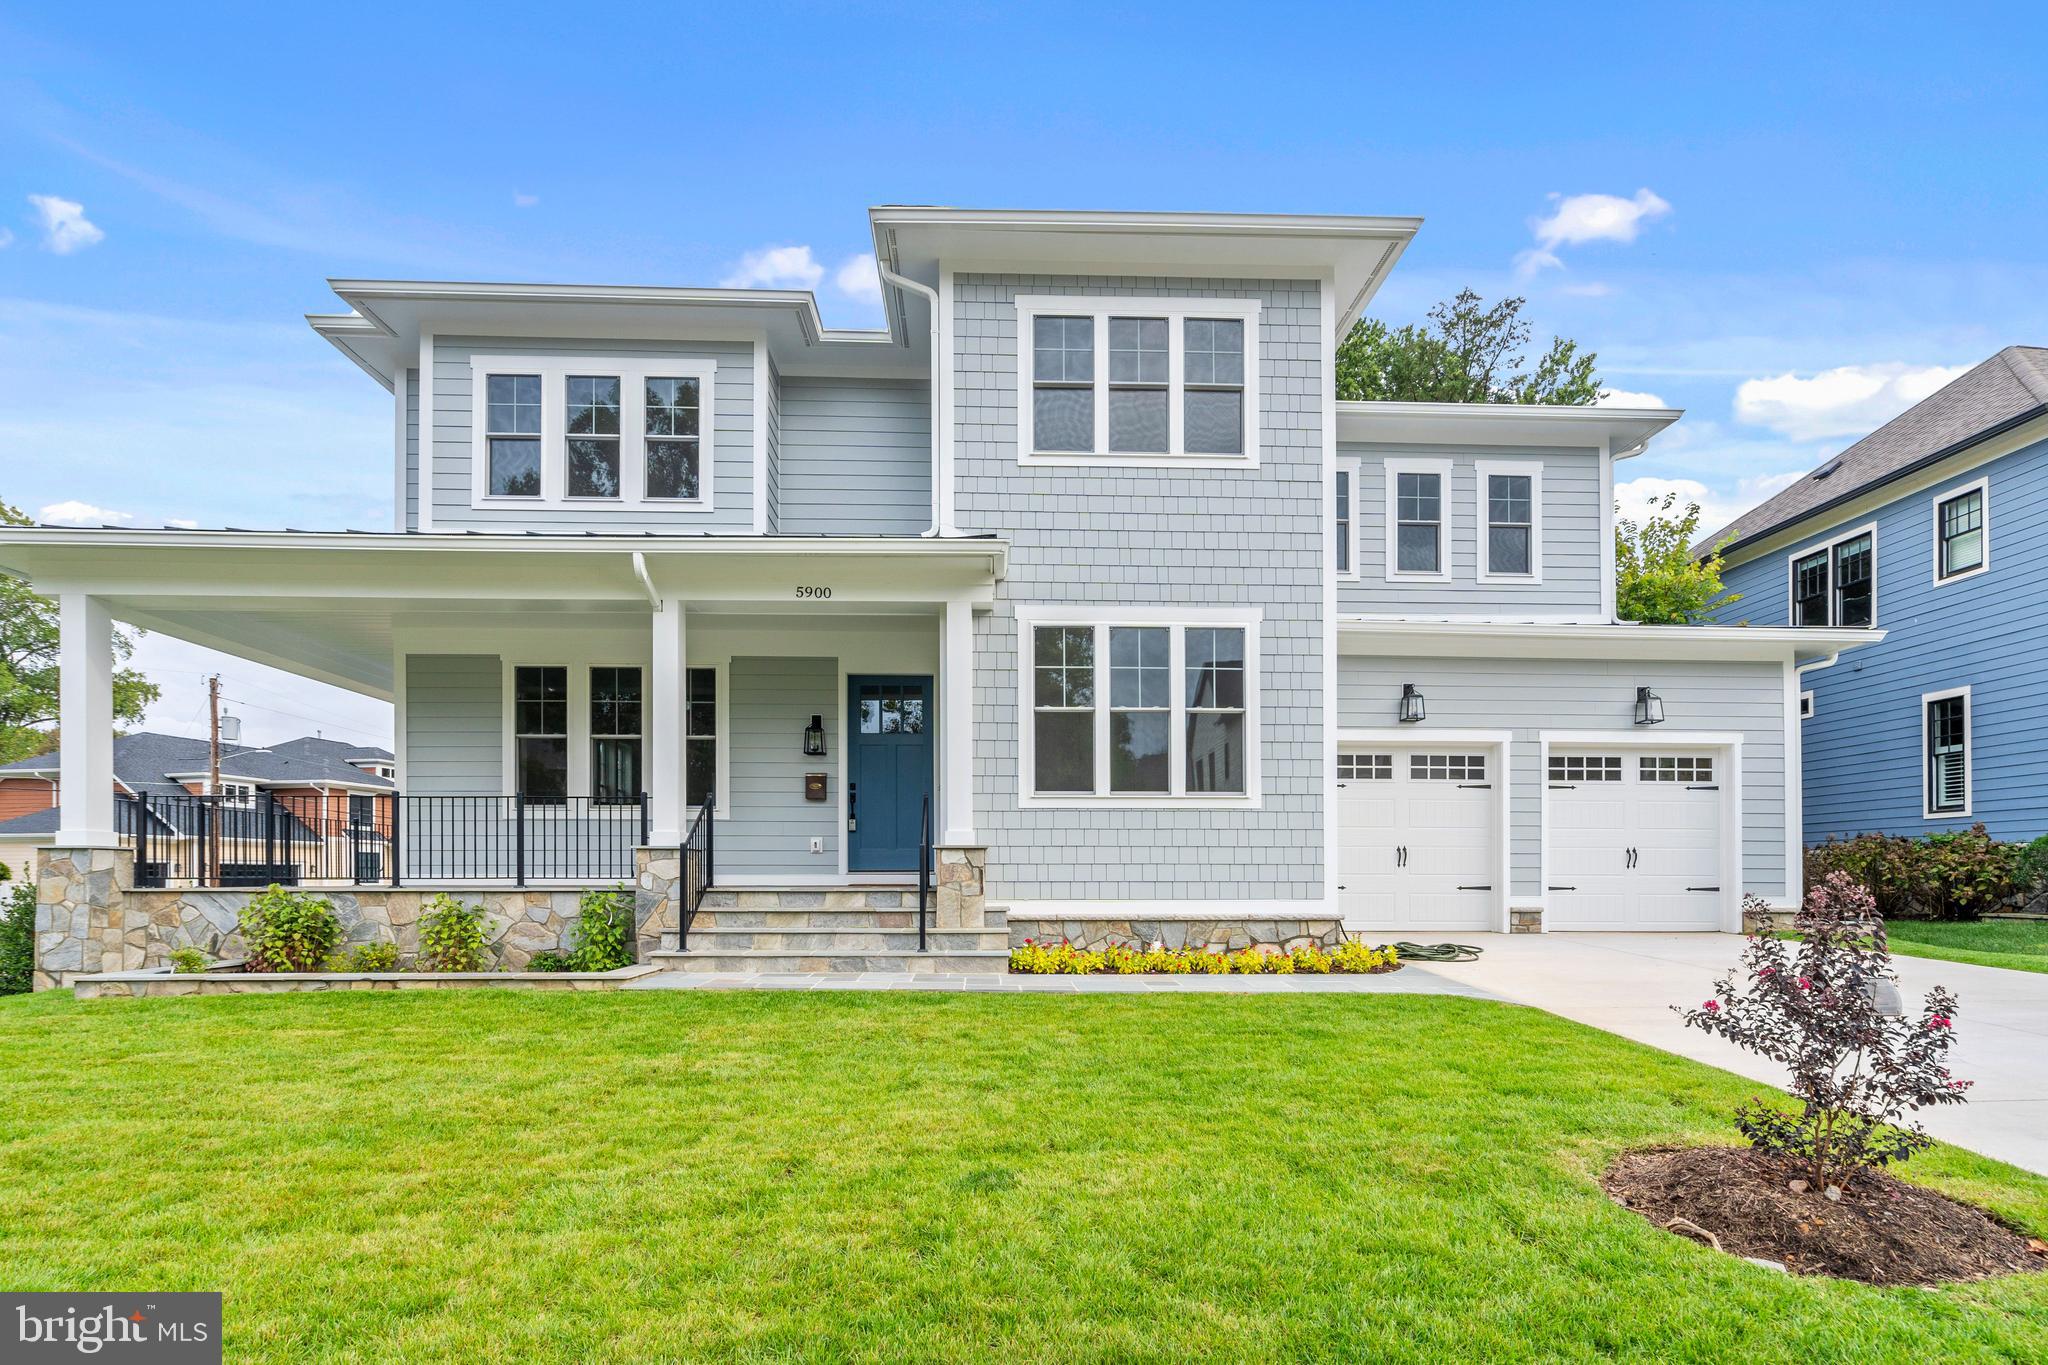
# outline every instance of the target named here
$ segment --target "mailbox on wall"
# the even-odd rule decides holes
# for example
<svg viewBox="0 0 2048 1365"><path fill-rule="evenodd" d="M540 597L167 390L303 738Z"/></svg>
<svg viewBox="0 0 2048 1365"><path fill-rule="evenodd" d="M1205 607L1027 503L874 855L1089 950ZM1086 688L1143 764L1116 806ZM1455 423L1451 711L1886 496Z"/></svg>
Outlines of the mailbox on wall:
<svg viewBox="0 0 2048 1365"><path fill-rule="evenodd" d="M827 799L827 775L823 773L813 772L804 775L804 796L807 801L822 802Z"/></svg>

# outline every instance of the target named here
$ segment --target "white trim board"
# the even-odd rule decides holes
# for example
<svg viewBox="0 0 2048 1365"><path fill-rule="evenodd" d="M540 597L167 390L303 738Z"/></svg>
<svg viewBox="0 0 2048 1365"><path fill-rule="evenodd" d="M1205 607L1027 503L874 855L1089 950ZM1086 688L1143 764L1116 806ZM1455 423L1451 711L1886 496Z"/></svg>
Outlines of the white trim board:
<svg viewBox="0 0 2048 1365"><path fill-rule="evenodd" d="M1193 901L1187 900L1075 901L1031 901L1010 899L991 892L987 897L988 908L1005 910L1011 923L1021 919L1069 920L1080 921L1147 919L1183 921L1225 919L1339 919L1337 913L1322 899Z"/></svg>

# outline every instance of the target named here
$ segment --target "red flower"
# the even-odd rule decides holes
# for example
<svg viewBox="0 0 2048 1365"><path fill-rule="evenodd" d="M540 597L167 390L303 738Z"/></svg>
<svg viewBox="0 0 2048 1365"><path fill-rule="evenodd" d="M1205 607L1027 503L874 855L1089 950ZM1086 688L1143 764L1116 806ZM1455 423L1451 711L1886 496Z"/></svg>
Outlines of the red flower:
<svg viewBox="0 0 2048 1365"><path fill-rule="evenodd" d="M1952 1027L1952 1021L1950 1017L1945 1015L1932 1015L1928 1021L1928 1028L1933 1029L1946 1029Z"/></svg>
<svg viewBox="0 0 2048 1365"><path fill-rule="evenodd" d="M1811 989L1811 983L1809 978L1802 976L1797 979L1798 988L1803 991Z"/></svg>
<svg viewBox="0 0 2048 1365"><path fill-rule="evenodd" d="M1720 1008L1720 1003L1716 1000L1711 999L1703 1003L1702 1007L1705 1011L1712 1012L1718 1012Z"/></svg>

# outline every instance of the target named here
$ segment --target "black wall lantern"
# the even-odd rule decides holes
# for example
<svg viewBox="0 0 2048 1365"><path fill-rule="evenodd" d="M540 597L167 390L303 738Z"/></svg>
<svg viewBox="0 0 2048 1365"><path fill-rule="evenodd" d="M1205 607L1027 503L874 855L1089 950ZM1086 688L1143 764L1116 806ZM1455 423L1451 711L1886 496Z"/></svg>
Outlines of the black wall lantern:
<svg viewBox="0 0 2048 1365"><path fill-rule="evenodd" d="M826 753L824 732L821 715L814 714L803 733L803 753L807 756L822 756Z"/></svg>
<svg viewBox="0 0 2048 1365"><path fill-rule="evenodd" d="M1637 691L1635 710L1635 724L1639 726L1661 724L1665 718L1662 699L1647 686L1640 686Z"/></svg>
<svg viewBox="0 0 2048 1365"><path fill-rule="evenodd" d="M1423 695L1413 683L1404 683L1400 706L1399 720L1403 723L1414 723L1423 721L1426 717L1426 709Z"/></svg>

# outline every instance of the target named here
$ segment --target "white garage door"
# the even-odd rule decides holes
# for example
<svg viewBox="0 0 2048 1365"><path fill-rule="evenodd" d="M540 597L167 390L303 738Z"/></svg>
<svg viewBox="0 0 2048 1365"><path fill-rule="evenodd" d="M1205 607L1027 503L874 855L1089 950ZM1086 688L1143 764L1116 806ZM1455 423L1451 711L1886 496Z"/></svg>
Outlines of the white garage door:
<svg viewBox="0 0 2048 1365"><path fill-rule="evenodd" d="M1720 757L1709 753L1553 751L1549 757L1548 804L1547 923L1552 930L1713 931L1721 926L1723 844Z"/></svg>
<svg viewBox="0 0 2048 1365"><path fill-rule="evenodd" d="M1483 930L1497 928L1495 778L1491 753L1453 749L1362 749L1339 754L1338 789L1339 842L1338 875L1340 909L1347 923L1360 927L1400 931Z"/></svg>

